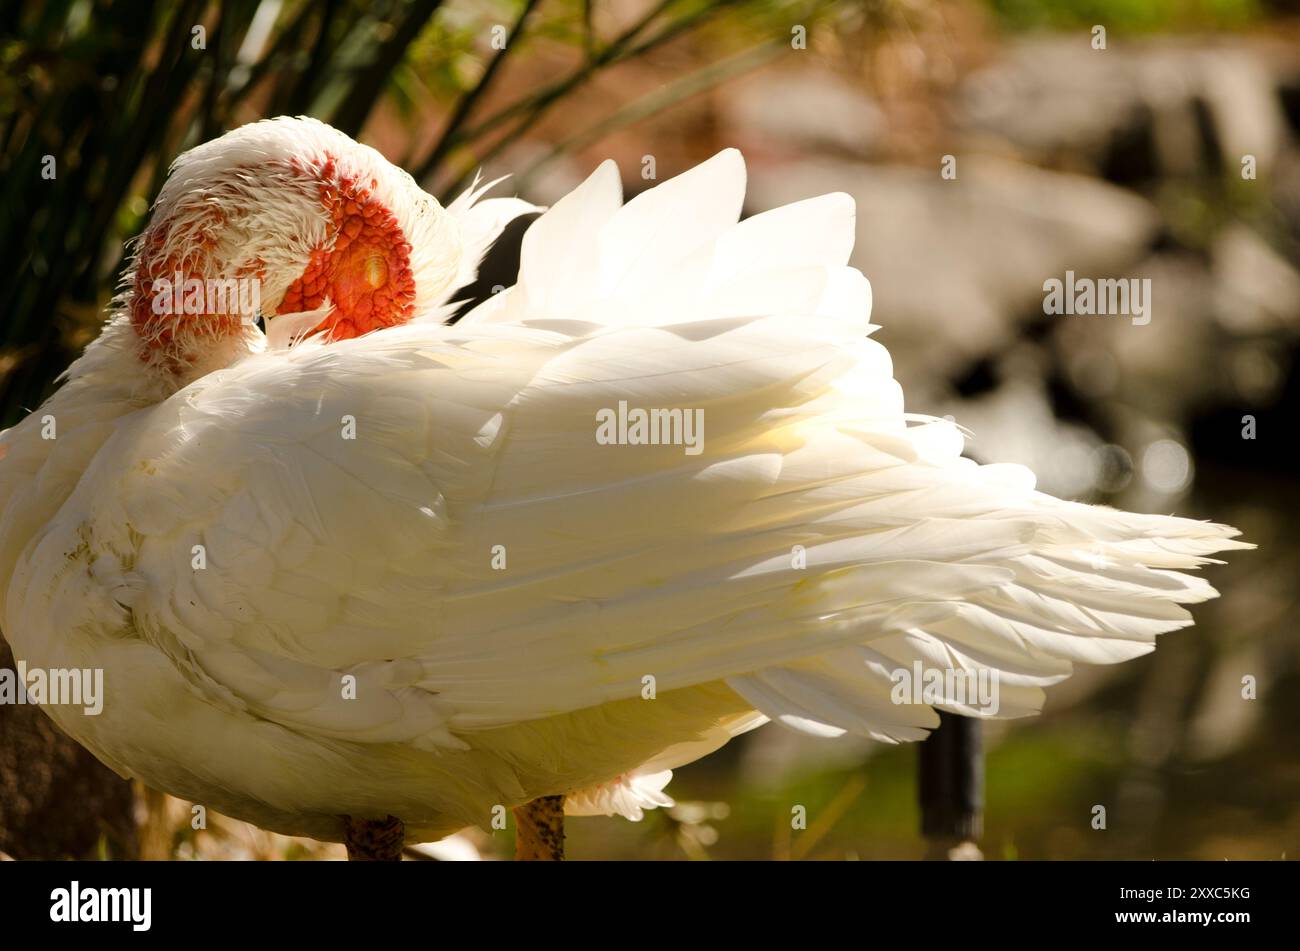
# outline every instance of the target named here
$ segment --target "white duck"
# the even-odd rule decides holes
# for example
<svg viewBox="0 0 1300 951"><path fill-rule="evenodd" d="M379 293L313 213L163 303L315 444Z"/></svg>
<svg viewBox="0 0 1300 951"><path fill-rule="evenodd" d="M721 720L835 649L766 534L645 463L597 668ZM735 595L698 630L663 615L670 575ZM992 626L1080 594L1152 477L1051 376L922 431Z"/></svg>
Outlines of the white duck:
<svg viewBox="0 0 1300 951"><path fill-rule="evenodd" d="M738 221L746 179L740 154L730 150L622 205L617 168L608 161L526 232L518 283L447 327L445 299L472 276L482 251L523 202L459 200L446 210L374 151L311 119L278 119L249 125L185 154L174 166L105 328L41 408L0 437L0 620L16 655L31 668L103 668L105 701L98 717L64 704L44 708L68 732L123 775L270 829L348 843L354 855L391 857L402 841L430 840L519 806L526 851L556 856L563 835L558 812L638 815L663 802L668 773L770 717L807 732L915 740L938 722L931 705L892 701L895 669L992 670L1000 680L1000 717L1031 714L1075 662L1112 663L1152 651L1157 635L1192 623L1183 605L1216 595L1206 582L1181 573L1241 544L1227 526L1074 504L1036 493L1027 469L963 460L963 434L949 422L906 415L887 351L869 338L870 285L847 264L855 230L852 200L834 193ZM256 327L223 313L154 314L159 278L259 278L271 346ZM706 427L671 444L611 444L597 433L613 414L679 408ZM932 705L973 716L987 712L946 693Z"/></svg>

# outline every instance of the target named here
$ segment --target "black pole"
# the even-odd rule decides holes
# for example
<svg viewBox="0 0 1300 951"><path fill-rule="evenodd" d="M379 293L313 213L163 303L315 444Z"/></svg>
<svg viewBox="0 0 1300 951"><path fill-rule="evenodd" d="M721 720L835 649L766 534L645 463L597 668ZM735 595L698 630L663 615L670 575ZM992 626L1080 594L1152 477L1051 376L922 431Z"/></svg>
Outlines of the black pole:
<svg viewBox="0 0 1300 951"><path fill-rule="evenodd" d="M980 720L940 711L940 724L919 747L919 795L922 834L928 841L927 857L941 859L981 859L982 855L976 843L983 833L983 759Z"/></svg>

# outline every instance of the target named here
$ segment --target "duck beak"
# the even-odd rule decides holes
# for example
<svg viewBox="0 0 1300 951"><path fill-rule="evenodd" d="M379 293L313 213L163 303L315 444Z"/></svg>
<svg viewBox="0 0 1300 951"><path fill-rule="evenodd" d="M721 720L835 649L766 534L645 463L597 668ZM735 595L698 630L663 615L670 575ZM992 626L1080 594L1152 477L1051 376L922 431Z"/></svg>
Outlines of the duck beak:
<svg viewBox="0 0 1300 951"><path fill-rule="evenodd" d="M319 307L310 311L293 312L266 317L267 350L281 350L290 348L312 334L313 330L329 317L333 310L333 303L327 300Z"/></svg>

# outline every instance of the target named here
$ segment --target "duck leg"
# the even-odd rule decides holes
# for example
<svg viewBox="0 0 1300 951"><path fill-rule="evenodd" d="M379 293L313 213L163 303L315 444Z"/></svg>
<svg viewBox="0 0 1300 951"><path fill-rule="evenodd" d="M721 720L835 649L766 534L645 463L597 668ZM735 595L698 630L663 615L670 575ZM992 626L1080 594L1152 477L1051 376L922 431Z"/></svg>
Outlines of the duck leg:
<svg viewBox="0 0 1300 951"><path fill-rule="evenodd" d="M517 861L564 861L564 795L553 795L540 797L513 810L517 825L515 857Z"/></svg>
<svg viewBox="0 0 1300 951"><path fill-rule="evenodd" d="M349 861L401 861L404 837L404 825L401 820L390 815L385 820L366 820L344 815L345 844Z"/></svg>

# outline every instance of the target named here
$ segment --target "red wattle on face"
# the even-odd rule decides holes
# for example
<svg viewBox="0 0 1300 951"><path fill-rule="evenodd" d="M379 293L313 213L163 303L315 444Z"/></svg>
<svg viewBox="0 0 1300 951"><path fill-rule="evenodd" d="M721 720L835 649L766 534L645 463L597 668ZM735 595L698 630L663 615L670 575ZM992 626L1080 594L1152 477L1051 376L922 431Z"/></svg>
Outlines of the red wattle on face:
<svg viewBox="0 0 1300 951"><path fill-rule="evenodd" d="M319 169L321 202L332 219L333 247L314 249L302 275L289 287L276 311L279 315L316 309L328 298L334 307L329 316L311 332L328 331L332 339L349 339L381 328L403 323L411 316L415 291L409 260L410 248L392 212L353 177L335 176L332 158Z"/></svg>

